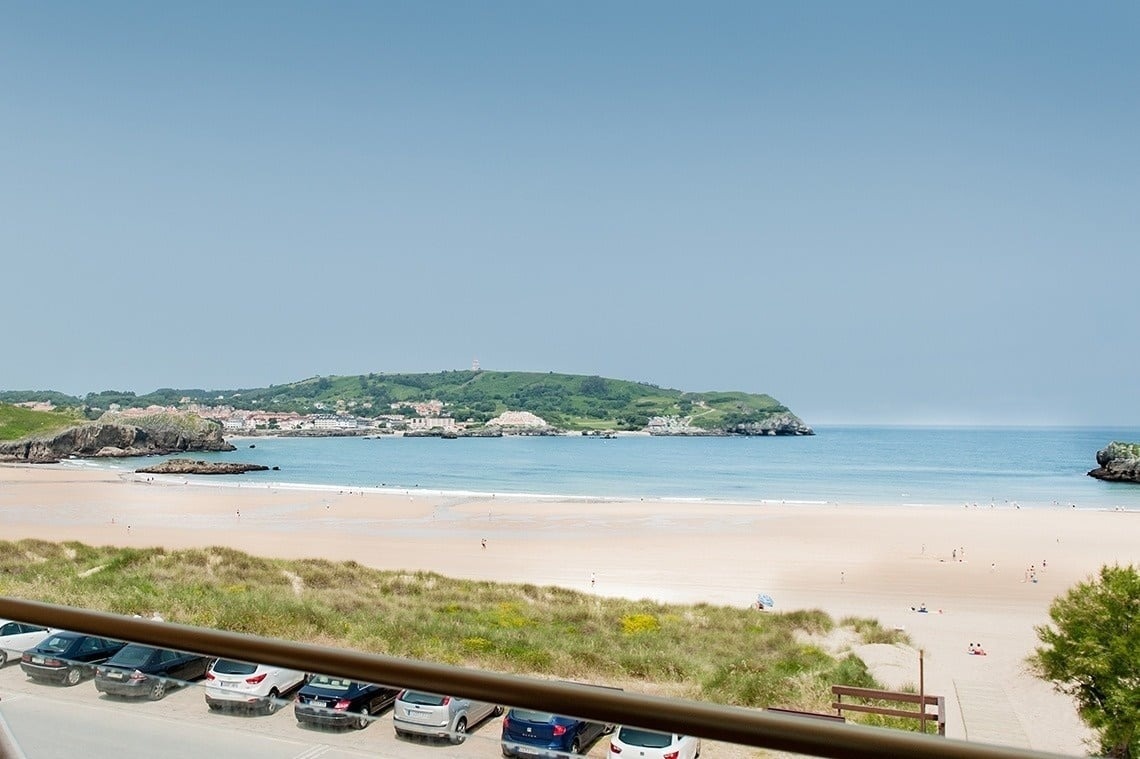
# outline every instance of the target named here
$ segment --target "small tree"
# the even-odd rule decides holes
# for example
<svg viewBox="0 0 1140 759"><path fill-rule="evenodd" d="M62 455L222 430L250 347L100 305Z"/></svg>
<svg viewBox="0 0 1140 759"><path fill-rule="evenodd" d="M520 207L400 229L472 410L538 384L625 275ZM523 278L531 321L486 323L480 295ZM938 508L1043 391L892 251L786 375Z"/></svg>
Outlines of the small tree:
<svg viewBox="0 0 1140 759"><path fill-rule="evenodd" d="M1101 568L1099 576L1078 584L1065 595L1054 600L1048 611L1053 624L1035 627L1041 643L1030 660L1039 677L1053 682L1055 689L1074 698L1083 721L1098 734L1101 752L1108 757L1140 757L1140 574L1135 567L1106 566Z"/></svg>

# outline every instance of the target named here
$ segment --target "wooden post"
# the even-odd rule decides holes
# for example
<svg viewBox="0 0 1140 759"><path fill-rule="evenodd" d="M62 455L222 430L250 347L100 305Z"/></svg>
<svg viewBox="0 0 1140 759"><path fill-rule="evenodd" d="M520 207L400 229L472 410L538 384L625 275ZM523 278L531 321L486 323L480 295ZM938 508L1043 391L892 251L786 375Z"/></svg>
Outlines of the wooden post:
<svg viewBox="0 0 1140 759"><path fill-rule="evenodd" d="M921 713L919 718L920 722L920 732L925 735L926 733L926 716L925 701L924 678L924 661L923 657L924 651L920 648L919 655L919 695L920 699L919 706Z"/></svg>

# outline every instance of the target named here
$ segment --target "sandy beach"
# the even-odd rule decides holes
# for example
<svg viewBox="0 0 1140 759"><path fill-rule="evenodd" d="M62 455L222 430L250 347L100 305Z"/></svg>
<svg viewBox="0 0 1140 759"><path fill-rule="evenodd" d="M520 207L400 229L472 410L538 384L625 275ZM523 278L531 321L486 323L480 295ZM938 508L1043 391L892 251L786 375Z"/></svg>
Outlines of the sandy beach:
<svg viewBox="0 0 1140 759"><path fill-rule="evenodd" d="M1072 754L1084 753L1087 734L1069 701L1026 672L1024 661L1036 642L1033 626L1045 622L1050 601L1106 563L1140 564L1140 513L1006 506L970 508L636 501L544 500L406 492L337 491L242 485L239 478L199 485L177 478L149 477L74 467L28 467L0 465L0 529L6 539L76 540L97 545L187 547L220 544L267 557L349 559L381 569L430 570L455 577L558 585L603 595L748 607L759 591L774 596L777 611L819 608L838 618L849 615L877 618L885 626L906 629L915 647L861 646L857 651L886 686L918 685L918 648L924 652L926 692L947 697L949 736ZM993 734L974 714L1008 710L1014 723ZM981 643L988 656L969 656L968 644Z"/></svg>

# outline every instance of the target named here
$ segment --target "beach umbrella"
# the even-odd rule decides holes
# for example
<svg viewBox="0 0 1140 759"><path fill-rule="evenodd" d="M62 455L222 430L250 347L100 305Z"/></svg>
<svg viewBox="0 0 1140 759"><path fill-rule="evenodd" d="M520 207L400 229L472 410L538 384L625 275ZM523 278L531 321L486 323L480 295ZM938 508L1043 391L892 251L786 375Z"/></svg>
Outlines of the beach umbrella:
<svg viewBox="0 0 1140 759"><path fill-rule="evenodd" d="M757 602L767 608L774 607L774 602L773 598L769 595L764 593L757 594Z"/></svg>

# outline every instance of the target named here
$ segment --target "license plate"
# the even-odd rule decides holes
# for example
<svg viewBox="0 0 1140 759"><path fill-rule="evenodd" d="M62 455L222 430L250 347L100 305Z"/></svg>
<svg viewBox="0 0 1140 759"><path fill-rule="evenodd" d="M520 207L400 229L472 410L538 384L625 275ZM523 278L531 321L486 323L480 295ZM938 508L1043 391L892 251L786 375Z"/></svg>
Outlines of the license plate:
<svg viewBox="0 0 1140 759"><path fill-rule="evenodd" d="M44 657L38 656L32 656L31 661L35 664L44 664L45 662Z"/></svg>
<svg viewBox="0 0 1140 759"><path fill-rule="evenodd" d="M323 708L327 706L327 702L319 700L315 700L310 703L314 706Z"/></svg>
<svg viewBox="0 0 1140 759"><path fill-rule="evenodd" d="M524 746L518 746L517 749L518 753L522 754L533 755L537 755L540 753L538 749L530 747Z"/></svg>
<svg viewBox="0 0 1140 759"><path fill-rule="evenodd" d="M109 672L107 675L108 678L118 680L123 680L124 674L120 672Z"/></svg>
<svg viewBox="0 0 1140 759"><path fill-rule="evenodd" d="M238 687L238 683L234 682L226 681L220 681L219 684L224 688L234 688Z"/></svg>

